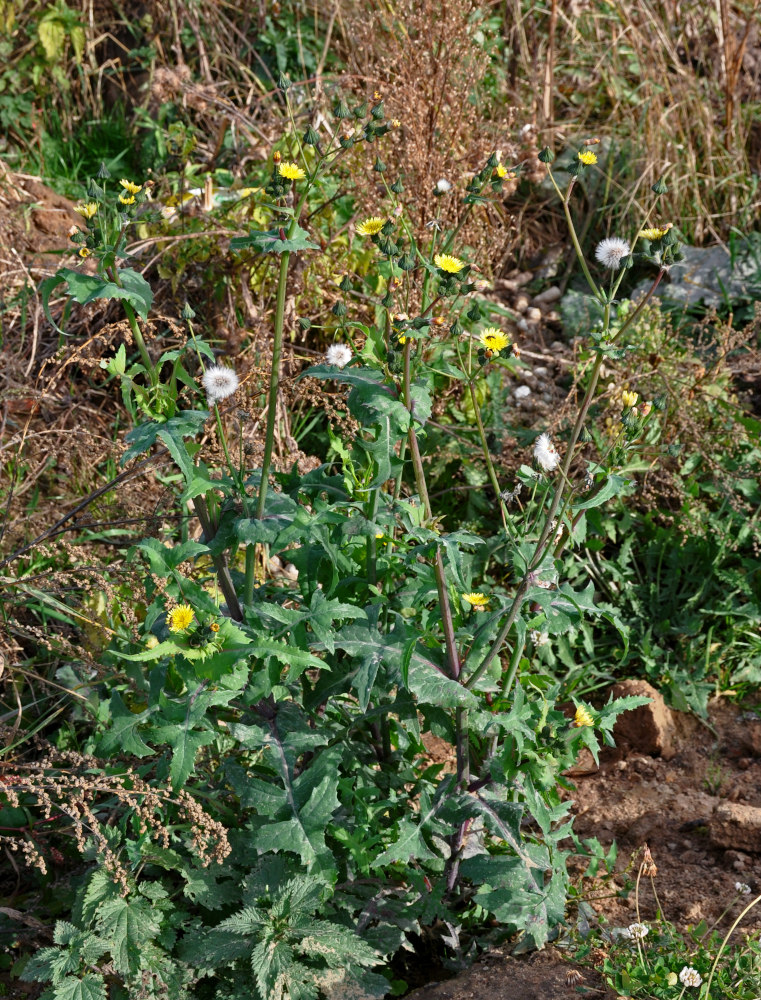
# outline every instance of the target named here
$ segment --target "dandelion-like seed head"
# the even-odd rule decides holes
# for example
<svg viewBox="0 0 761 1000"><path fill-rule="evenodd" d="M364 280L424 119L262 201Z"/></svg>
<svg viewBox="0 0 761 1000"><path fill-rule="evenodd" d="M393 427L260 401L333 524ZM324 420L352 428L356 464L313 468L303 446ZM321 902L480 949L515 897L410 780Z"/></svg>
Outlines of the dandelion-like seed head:
<svg viewBox="0 0 761 1000"><path fill-rule="evenodd" d="M181 632L188 628L192 622L194 617L193 609L189 605L181 604L172 609L168 616L168 625L169 631L174 633Z"/></svg>
<svg viewBox="0 0 761 1000"><path fill-rule="evenodd" d="M629 243L625 240L615 237L611 237L600 242L597 246L595 252L595 256L598 262L609 269L616 270L620 268L623 258L629 255L630 251Z"/></svg>
<svg viewBox="0 0 761 1000"><path fill-rule="evenodd" d="M303 169L299 167L296 163L286 161L278 163L278 171L281 176L289 180L301 180L305 178L305 173Z"/></svg>
<svg viewBox="0 0 761 1000"><path fill-rule="evenodd" d="M735 882L735 890L743 895L749 895L752 891L750 886L746 883L740 882Z"/></svg>
<svg viewBox="0 0 761 1000"><path fill-rule="evenodd" d="M465 262L456 257L445 254L436 254L434 257L434 262L436 266L445 272L455 274L462 270L465 266Z"/></svg>
<svg viewBox="0 0 761 1000"><path fill-rule="evenodd" d="M700 986L702 982L702 978L698 971L691 967L684 966L679 974L679 979L684 986L696 987Z"/></svg>
<svg viewBox="0 0 761 1000"><path fill-rule="evenodd" d="M74 207L74 211L86 218L91 219L97 213L98 207L97 203L92 202L79 205Z"/></svg>
<svg viewBox="0 0 761 1000"><path fill-rule="evenodd" d="M486 349L497 353L509 346L510 342L509 337L500 329L496 327L490 327L481 332L478 339Z"/></svg>
<svg viewBox="0 0 761 1000"><path fill-rule="evenodd" d="M239 383L238 376L234 370L220 365L215 365L205 370L202 380L202 384L207 394L210 405L230 396L237 390Z"/></svg>
<svg viewBox="0 0 761 1000"><path fill-rule="evenodd" d="M594 165L597 161L597 155L589 150L579 151L577 155L580 162L585 165Z"/></svg>
<svg viewBox="0 0 761 1000"><path fill-rule="evenodd" d="M445 178L440 178L436 183L435 188L437 192L442 194L447 192L451 190L452 186L451 182Z"/></svg>
<svg viewBox="0 0 761 1000"><path fill-rule="evenodd" d="M334 343L329 346L326 352L326 363L341 368L346 366L352 358L352 351L346 344L340 343Z"/></svg>
<svg viewBox="0 0 761 1000"><path fill-rule="evenodd" d="M370 236L375 235L380 232L387 220L383 217L369 217L356 226L356 231L359 236Z"/></svg>
<svg viewBox="0 0 761 1000"><path fill-rule="evenodd" d="M560 461L560 457L548 434L542 433L536 440L534 447L534 458L543 470L549 472L554 470L558 465Z"/></svg>
<svg viewBox="0 0 761 1000"><path fill-rule="evenodd" d="M576 709L573 725L578 728L585 727L590 727L594 725L594 720L591 714L587 708L579 704ZM641 927L645 925L630 925L629 930L631 931L633 927ZM645 928L645 933L647 933L647 928Z"/></svg>
<svg viewBox="0 0 761 1000"><path fill-rule="evenodd" d="M142 189L142 185L137 185L127 179L121 179L120 184L126 191L133 195L138 194Z"/></svg>
<svg viewBox="0 0 761 1000"><path fill-rule="evenodd" d="M476 592L472 592L470 593L462 594L462 598L476 610L484 610L488 604L489 598L482 593Z"/></svg>

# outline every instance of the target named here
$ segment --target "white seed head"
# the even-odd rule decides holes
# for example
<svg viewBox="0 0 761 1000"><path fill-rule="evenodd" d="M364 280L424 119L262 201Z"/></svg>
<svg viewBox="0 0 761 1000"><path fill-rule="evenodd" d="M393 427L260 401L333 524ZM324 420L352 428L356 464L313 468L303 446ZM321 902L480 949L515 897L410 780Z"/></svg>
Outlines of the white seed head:
<svg viewBox="0 0 761 1000"><path fill-rule="evenodd" d="M440 193L445 193L451 190L452 184L446 179L441 177L436 183L436 190Z"/></svg>
<svg viewBox="0 0 761 1000"><path fill-rule="evenodd" d="M619 269L622 261L630 252L630 247L627 241L616 237L612 237L604 240L599 243L595 251L595 256L599 263L608 268L615 270Z"/></svg>
<svg viewBox="0 0 761 1000"><path fill-rule="evenodd" d="M326 360L327 364L342 368L351 361L352 357L351 349L345 344L341 343L336 343L329 346L326 353Z"/></svg>
<svg viewBox="0 0 761 1000"><path fill-rule="evenodd" d="M207 395L209 403L213 404L232 395L237 389L239 385L239 380L235 370L219 365L215 365L206 370L202 379L202 383Z"/></svg>
<svg viewBox="0 0 761 1000"><path fill-rule="evenodd" d="M554 470L558 465L560 461L560 457L551 440L548 434L542 433L536 440L534 447L534 458L543 470L549 472Z"/></svg>
<svg viewBox="0 0 761 1000"><path fill-rule="evenodd" d="M643 940L645 936L649 933L649 927L642 923L636 922L630 925L629 925L627 929L629 933L628 936L633 940Z"/></svg>

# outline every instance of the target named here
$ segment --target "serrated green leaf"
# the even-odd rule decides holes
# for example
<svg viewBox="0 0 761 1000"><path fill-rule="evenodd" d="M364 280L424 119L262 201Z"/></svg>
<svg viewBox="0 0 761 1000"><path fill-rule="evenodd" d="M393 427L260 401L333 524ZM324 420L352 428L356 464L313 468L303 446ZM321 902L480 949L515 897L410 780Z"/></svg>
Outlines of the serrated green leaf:
<svg viewBox="0 0 761 1000"><path fill-rule="evenodd" d="M161 922L160 912L153 907L149 901L141 897L125 898L119 896L101 903L96 912L96 928L108 944L114 966L123 975L135 974L141 967L141 948L159 933Z"/></svg>
<svg viewBox="0 0 761 1000"><path fill-rule="evenodd" d="M251 248L261 253L272 253L297 252L309 249L320 249L319 245L310 240L307 231L298 226L291 223L289 227L289 232L279 229L267 231L252 230L247 237L235 237L230 242L230 249L234 251Z"/></svg>
<svg viewBox="0 0 761 1000"><path fill-rule="evenodd" d="M130 444L121 461L122 465L138 455L148 451L158 438L162 440L185 475L186 481L192 481L196 471L191 462L183 442L183 438L196 436L208 417L208 411L189 410L182 411L168 421L161 423L150 421L133 428L125 437L125 441Z"/></svg>
<svg viewBox="0 0 761 1000"><path fill-rule="evenodd" d="M111 695L110 704L111 723L108 730L100 739L99 752L107 754L114 752L125 752L138 757L144 757L156 753L143 740L138 731L138 727L148 721L153 711L149 709L139 713L133 713L127 707L118 691L114 690Z"/></svg>
<svg viewBox="0 0 761 1000"><path fill-rule="evenodd" d="M101 975L87 972L81 980L70 975L55 985L54 1000L106 1000L105 983Z"/></svg>

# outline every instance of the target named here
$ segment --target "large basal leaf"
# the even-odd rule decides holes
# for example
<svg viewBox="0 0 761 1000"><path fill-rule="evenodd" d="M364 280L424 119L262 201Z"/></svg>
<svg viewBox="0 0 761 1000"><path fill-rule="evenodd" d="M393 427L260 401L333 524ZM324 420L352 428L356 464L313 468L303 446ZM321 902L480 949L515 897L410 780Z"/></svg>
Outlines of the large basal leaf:
<svg viewBox="0 0 761 1000"><path fill-rule="evenodd" d="M106 1000L105 984L102 975L87 972L82 979L68 976L56 985L55 992L55 1000Z"/></svg>

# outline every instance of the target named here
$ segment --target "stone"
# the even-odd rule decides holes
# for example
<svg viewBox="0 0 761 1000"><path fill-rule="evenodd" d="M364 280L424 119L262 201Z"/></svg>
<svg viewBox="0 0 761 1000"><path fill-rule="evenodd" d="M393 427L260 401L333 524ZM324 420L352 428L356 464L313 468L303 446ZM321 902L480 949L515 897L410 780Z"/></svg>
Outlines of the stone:
<svg viewBox="0 0 761 1000"><path fill-rule="evenodd" d="M556 301L561 298L561 291L559 287L554 285L534 296L534 304L537 305L548 304Z"/></svg>
<svg viewBox="0 0 761 1000"><path fill-rule="evenodd" d="M761 852L761 808L744 804L723 801L716 806L709 823L709 833L711 841L715 846L753 852Z"/></svg>
<svg viewBox="0 0 761 1000"><path fill-rule="evenodd" d="M611 689L612 699L630 696L641 696L651 698L650 704L623 713L616 722L613 732L616 745L629 751L650 756L659 756L666 760L672 759L676 751L674 746L675 726L671 710L667 707L661 694L645 680L633 679L616 683Z"/></svg>

